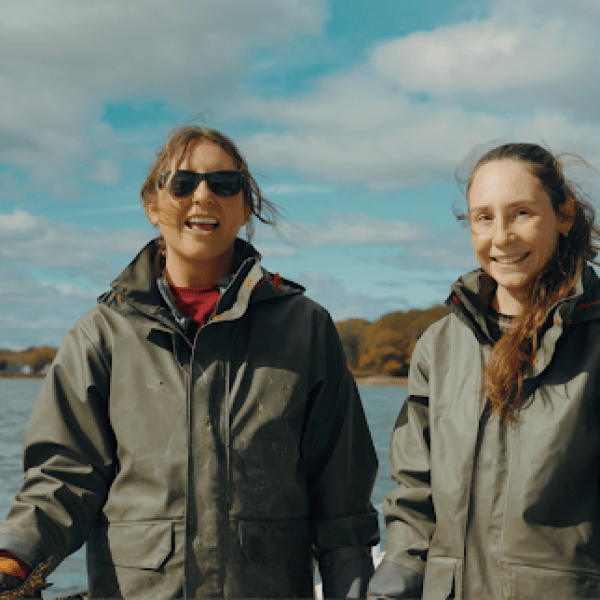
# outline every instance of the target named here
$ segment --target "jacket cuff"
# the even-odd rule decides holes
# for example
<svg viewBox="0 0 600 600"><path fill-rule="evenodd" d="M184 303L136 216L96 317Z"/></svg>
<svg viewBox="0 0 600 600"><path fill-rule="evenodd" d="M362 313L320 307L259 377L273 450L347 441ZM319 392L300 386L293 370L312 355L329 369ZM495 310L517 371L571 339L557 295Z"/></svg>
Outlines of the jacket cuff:
<svg viewBox="0 0 600 600"><path fill-rule="evenodd" d="M363 557L357 558L350 558L334 561L330 558L324 565L322 560L318 563L322 581L324 598L366 598L366 592L368 583L374 571L372 560L370 556L369 549L365 548L368 558ZM328 557L338 551L334 551L326 556ZM353 548L339 550L355 550Z"/></svg>
<svg viewBox="0 0 600 600"><path fill-rule="evenodd" d="M0 532L0 549L5 550L10 552L29 565L32 570L34 567L44 561L45 557L40 549L29 541L25 539L10 533Z"/></svg>
<svg viewBox="0 0 600 600"><path fill-rule="evenodd" d="M320 564L329 554L333 560L339 560L338 553L343 553L358 548L360 553L350 557L370 557L369 547L377 545L379 541L379 533L378 512L371 506L366 513L346 517L316 520L311 523L312 542L314 547L314 553Z"/></svg>
<svg viewBox="0 0 600 600"><path fill-rule="evenodd" d="M368 586L367 595L369 599L380 597L402 599L420 599L422 594L424 576L420 573L393 562L383 560L380 564L372 578Z"/></svg>

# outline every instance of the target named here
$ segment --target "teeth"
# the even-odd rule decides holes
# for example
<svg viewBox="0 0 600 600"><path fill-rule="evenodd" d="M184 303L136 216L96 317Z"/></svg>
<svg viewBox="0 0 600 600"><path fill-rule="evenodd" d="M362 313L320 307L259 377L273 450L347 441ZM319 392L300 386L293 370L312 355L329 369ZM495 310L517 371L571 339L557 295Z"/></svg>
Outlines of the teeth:
<svg viewBox="0 0 600 600"><path fill-rule="evenodd" d="M195 224L202 225L214 225L218 224L218 220L216 218L206 217L190 217L187 222L193 225Z"/></svg>
<svg viewBox="0 0 600 600"><path fill-rule="evenodd" d="M525 254L510 258L506 257L494 257L494 260L502 264L511 264L517 262L523 258L528 254L526 252Z"/></svg>

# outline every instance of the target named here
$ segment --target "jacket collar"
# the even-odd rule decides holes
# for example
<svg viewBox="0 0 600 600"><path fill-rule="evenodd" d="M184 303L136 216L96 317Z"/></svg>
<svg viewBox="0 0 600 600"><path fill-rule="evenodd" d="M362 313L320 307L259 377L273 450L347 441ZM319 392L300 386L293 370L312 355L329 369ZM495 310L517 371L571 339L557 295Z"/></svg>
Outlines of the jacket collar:
<svg viewBox="0 0 600 600"><path fill-rule="evenodd" d="M496 288L496 282L481 269L477 269L462 276L451 286L451 291L445 303L463 322L472 329L480 344L493 344L493 339L488 329L486 315Z"/></svg>
<svg viewBox="0 0 600 600"><path fill-rule="evenodd" d="M474 332L480 343L493 343L487 327L486 314L496 288L495 281L481 269L477 269L462 276L451 287L451 291L446 301L446 305L466 323ZM546 330L550 325L569 325L586 321L600 319L600 279L592 267L586 263L581 275L576 282L573 293L569 296L561 300L549 309L542 331Z"/></svg>
<svg viewBox="0 0 600 600"><path fill-rule="evenodd" d="M234 246L234 253L232 273L218 281L218 285L221 291L221 297L217 306L217 314L231 311L236 304L238 307L232 312L228 312L229 317L234 318L242 314L249 303L260 302L271 298L304 293L303 287L288 280L284 280L277 275L273 275L260 266L260 253L249 243L237 237ZM146 314L159 318L166 313L173 317L180 324L181 314L175 305L167 285L159 283L164 279L162 273L162 257L157 238L148 243L112 283L113 294L131 304ZM108 298L107 293L99 298L99 302L106 302Z"/></svg>
<svg viewBox="0 0 600 600"><path fill-rule="evenodd" d="M146 245L116 279L111 282L112 293L119 299L126 299L129 304L133 304L147 314L158 315L161 311L162 303L161 296L157 284L157 279L162 275L162 258L157 238ZM99 301L107 300L106 295L99 297Z"/></svg>

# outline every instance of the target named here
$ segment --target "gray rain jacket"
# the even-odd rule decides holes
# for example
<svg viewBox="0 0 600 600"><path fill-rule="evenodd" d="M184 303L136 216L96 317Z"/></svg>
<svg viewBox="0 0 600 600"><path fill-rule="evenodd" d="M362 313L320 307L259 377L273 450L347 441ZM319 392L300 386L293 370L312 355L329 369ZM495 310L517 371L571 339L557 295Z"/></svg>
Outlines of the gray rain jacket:
<svg viewBox="0 0 600 600"><path fill-rule="evenodd" d="M69 331L45 380L25 434L25 480L0 531L0 547L12 551L33 566L52 555L56 564L87 541L89 591L91 598L313 597L313 559L318 560L327 596L362 596L372 569L370 547L378 542L377 514L369 501L378 463L354 380L348 371L336 329L325 309L303 296L302 288L269 275L259 264L257 252L238 239L236 273L228 278L212 319L196 333L185 332L190 323L172 304L167 288L160 292L160 256L155 242L150 243L112 285L109 293Z"/></svg>
<svg viewBox="0 0 600 600"><path fill-rule="evenodd" d="M430 600L457 599L567 599L600 597L600 281L592 269L587 266L572 295L552 307L541 330L538 352L524 384L524 397L516 424L503 424L487 414L482 375L492 343L483 315L496 286L481 270L466 275L453 286L448 303L453 312L430 327L419 341L412 356L407 399L399 415L391 445L391 472L400 487L388 494L383 506L387 527L387 552L369 587L369 595Z"/></svg>

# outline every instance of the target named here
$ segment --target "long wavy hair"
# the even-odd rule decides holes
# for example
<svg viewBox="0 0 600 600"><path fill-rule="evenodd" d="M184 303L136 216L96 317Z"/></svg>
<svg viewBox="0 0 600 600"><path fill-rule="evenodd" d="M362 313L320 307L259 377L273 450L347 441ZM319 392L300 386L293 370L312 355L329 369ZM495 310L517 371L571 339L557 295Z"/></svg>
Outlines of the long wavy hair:
<svg viewBox="0 0 600 600"><path fill-rule="evenodd" d="M517 421L515 413L521 398L524 377L530 368L538 348L538 334L549 310L554 304L571 293L585 263L594 260L599 251L600 231L594 222L595 212L579 186L565 178L564 169L567 159L589 167L582 158L572 154L555 155L539 145L530 143L508 143L492 148L479 158L465 181L467 202L473 176L479 167L489 162L503 160L515 160L525 163L540 182L556 214L563 218L568 217L564 212L568 202L572 199L574 208L572 225L567 235L560 234L556 250L545 267L531 282L527 304L517 318L513 327L505 331L498 342L493 345L484 373L484 389L490 405L491 412L504 420ZM457 178L461 181L458 171Z"/></svg>
<svg viewBox="0 0 600 600"><path fill-rule="evenodd" d="M236 167L244 173L244 183L243 196L245 204L250 207L253 214L258 220L266 224L274 225L280 212L276 204L266 199L261 191L257 182L250 172L246 160L233 140L223 133L211 128L194 125L185 125L175 129L169 134L165 143L157 152L154 160L149 168L147 176L141 188L140 193L142 203L145 207L156 202L159 185L159 175L174 164L176 170L201 140L207 140L217 144L232 158ZM250 221L246 226L247 235L249 242L254 231L254 224Z"/></svg>

